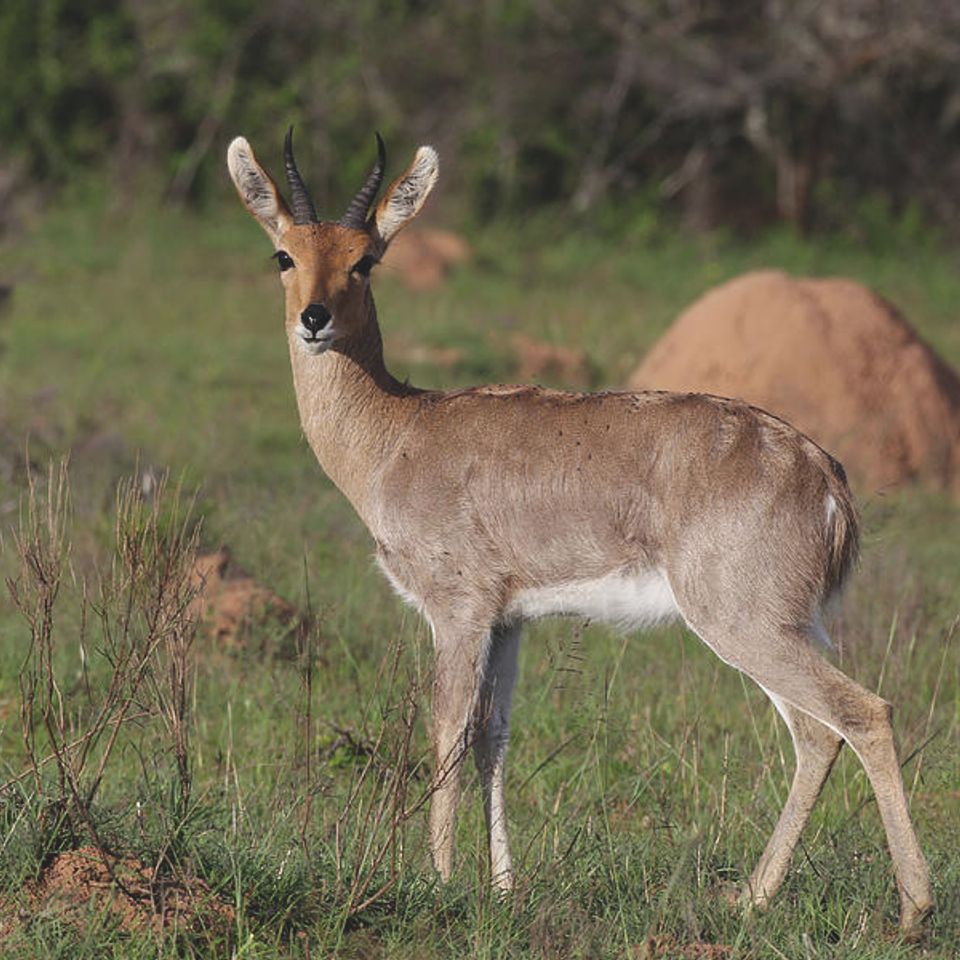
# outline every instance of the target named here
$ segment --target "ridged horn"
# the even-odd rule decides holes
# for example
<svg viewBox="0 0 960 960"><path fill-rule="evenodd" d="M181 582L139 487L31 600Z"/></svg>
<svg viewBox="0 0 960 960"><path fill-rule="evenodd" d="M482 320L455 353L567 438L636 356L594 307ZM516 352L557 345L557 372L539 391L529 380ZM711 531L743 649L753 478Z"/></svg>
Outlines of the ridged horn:
<svg viewBox="0 0 960 960"><path fill-rule="evenodd" d="M294 157L292 141L293 127L288 128L284 143L284 160L287 180L290 191L292 212L295 224L318 223L319 219L308 191L298 171Z"/></svg>
<svg viewBox="0 0 960 960"><path fill-rule="evenodd" d="M360 229L365 228L368 214L371 206L379 190L383 180L386 162L385 144L378 131L376 135L378 154L377 160L368 176L366 181L350 203L345 213L338 222L343 226Z"/></svg>

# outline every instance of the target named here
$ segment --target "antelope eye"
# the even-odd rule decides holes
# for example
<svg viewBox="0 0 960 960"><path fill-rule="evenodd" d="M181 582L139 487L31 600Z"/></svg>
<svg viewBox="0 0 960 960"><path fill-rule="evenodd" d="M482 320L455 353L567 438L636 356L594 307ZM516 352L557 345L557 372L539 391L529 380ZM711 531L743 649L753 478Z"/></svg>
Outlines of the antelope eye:
<svg viewBox="0 0 960 960"><path fill-rule="evenodd" d="M350 269L350 273L359 275L365 277L369 276L371 270L378 262L377 258L372 255L368 254L360 258Z"/></svg>
<svg viewBox="0 0 960 960"><path fill-rule="evenodd" d="M273 255L273 258L277 260L280 272L283 272L294 267L295 265L293 260L286 251L280 250Z"/></svg>

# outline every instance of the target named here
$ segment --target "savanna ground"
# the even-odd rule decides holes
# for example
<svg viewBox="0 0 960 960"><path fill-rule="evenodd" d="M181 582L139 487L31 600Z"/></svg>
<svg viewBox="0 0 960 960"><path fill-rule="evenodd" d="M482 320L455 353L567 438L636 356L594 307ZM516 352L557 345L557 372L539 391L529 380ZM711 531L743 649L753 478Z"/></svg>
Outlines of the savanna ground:
<svg viewBox="0 0 960 960"><path fill-rule="evenodd" d="M0 951L4 957L789 957L953 957L960 938L960 641L954 630L960 607L960 509L918 491L866 500L863 563L833 628L843 668L892 701L912 807L940 906L920 945L899 943L892 867L868 784L849 750L841 756L778 899L767 913L746 915L727 906L722 890L753 868L784 801L794 765L789 737L765 697L678 627L628 637L578 622L545 622L525 637L509 764L508 804L519 877L516 893L502 903L488 892L482 817L472 769L466 776L455 878L445 887L435 881L426 848L430 643L426 629L375 573L367 534L313 460L299 432L281 328L280 292L265 239L234 202L202 217L150 206L123 211L95 192L70 199L3 252L3 277L17 288L0 321L0 502L5 586L0 612ZM597 385L617 385L680 309L712 284L755 266L849 275L880 288L952 364L960 365L957 255L910 222L892 222L865 209L861 231L808 242L778 232L747 242L722 236L684 237L639 208L574 228L550 219L488 227L472 236L477 258L436 292L412 294L381 268L374 280L390 366L425 387L512 379L512 333L585 348ZM294 657L217 651L180 618L183 560L195 544L229 544L237 560L263 583L314 613L316 628ZM199 877L228 909L158 926L122 924L115 913L64 914L45 902L36 885L58 852L83 846L137 858L153 872L136 883L156 902L163 884ZM413 346L460 348L461 360L447 369L405 362ZM57 511L57 467L68 450L70 499ZM143 476L168 480L142 499Z"/></svg>

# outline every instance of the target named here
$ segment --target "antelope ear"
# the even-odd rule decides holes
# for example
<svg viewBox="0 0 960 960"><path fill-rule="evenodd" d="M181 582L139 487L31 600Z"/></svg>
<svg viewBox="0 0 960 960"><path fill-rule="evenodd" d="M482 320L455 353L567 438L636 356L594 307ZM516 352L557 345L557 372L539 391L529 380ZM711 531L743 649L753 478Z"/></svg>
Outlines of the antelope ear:
<svg viewBox="0 0 960 960"><path fill-rule="evenodd" d="M437 152L430 146L420 146L409 168L389 186L376 208L374 220L378 233L384 244L389 243L393 236L417 214L437 181L439 160Z"/></svg>
<svg viewBox="0 0 960 960"><path fill-rule="evenodd" d="M227 164L232 180L243 203L275 243L293 223L293 218L274 181L258 161L246 138L238 137L230 143L227 154Z"/></svg>

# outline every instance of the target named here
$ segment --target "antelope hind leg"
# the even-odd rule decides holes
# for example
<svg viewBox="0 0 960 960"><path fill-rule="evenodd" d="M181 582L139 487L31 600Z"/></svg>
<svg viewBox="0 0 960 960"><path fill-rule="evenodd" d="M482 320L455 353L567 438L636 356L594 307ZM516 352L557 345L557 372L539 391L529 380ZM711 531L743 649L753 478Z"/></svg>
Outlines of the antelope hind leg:
<svg viewBox="0 0 960 960"><path fill-rule="evenodd" d="M890 705L846 676L815 651L804 631L782 629L761 642L740 635L734 642L717 632L703 639L725 660L745 672L776 699L821 723L849 744L859 758L870 781L886 833L900 896L900 929L906 936L913 936L934 906L928 868L913 828L894 742ZM796 820L804 797L813 805L813 775L794 798L795 810L786 811L795 825L785 824L779 837L775 829L770 861L763 857L750 883L759 882L750 897L764 899L779 885L779 862L788 855L787 842L803 823ZM818 749L825 764L827 740ZM806 738L817 728L809 724L804 728Z"/></svg>
<svg viewBox="0 0 960 960"><path fill-rule="evenodd" d="M767 691L769 696L789 728L794 745L796 768L788 797L774 830L759 861L741 895L744 902L763 908L778 890L786 874L796 845L842 745L842 739L828 727Z"/></svg>

